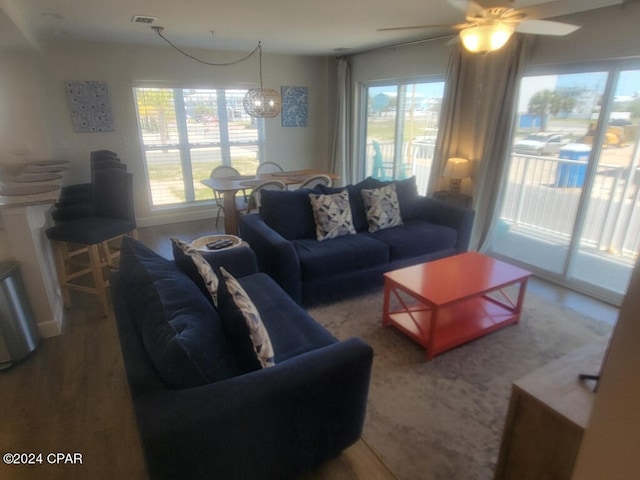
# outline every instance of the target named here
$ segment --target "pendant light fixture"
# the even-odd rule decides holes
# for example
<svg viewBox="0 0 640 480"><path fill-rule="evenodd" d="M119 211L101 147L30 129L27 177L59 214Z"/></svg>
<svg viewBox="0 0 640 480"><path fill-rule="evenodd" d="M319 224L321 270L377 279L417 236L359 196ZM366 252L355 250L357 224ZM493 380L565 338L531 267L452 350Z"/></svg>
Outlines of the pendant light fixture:
<svg viewBox="0 0 640 480"><path fill-rule="evenodd" d="M162 34L164 27L158 26L154 26L150 28L169 45L183 55L200 63L211 66L229 66L237 64L249 59L257 52L259 57L259 76L260 88L249 89L243 100L243 106L246 113L250 116L256 118L271 118L276 116L280 113L282 106L282 101L280 93L276 90L263 87L262 70L262 46L260 41L255 49L240 59L234 61L223 63L216 63L203 60L196 57L186 52L174 44Z"/></svg>
<svg viewBox="0 0 640 480"><path fill-rule="evenodd" d="M260 118L271 118L277 116L280 112L282 108L282 99L280 93L274 89L267 89L263 88L262 68L262 47L260 42L258 43L259 65L259 72L260 88L249 89L243 100L243 107L247 114L253 117Z"/></svg>

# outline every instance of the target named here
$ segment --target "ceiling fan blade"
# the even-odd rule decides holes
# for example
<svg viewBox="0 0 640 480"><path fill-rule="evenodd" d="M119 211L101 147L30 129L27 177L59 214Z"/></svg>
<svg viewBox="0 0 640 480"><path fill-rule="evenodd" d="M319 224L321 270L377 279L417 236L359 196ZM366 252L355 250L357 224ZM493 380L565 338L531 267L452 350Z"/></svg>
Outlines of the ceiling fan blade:
<svg viewBox="0 0 640 480"><path fill-rule="evenodd" d="M417 29L440 28L452 28L452 24L433 24L429 25L418 25L414 26L394 27L379 28L375 30L379 32L386 31L406 30L413 29Z"/></svg>
<svg viewBox="0 0 640 480"><path fill-rule="evenodd" d="M515 31L518 32L528 34L549 35L562 36L570 34L581 27L579 26L565 23L543 20L524 20L516 26Z"/></svg>
<svg viewBox="0 0 640 480"><path fill-rule="evenodd" d="M469 17L484 17L485 8L480 5L472 0L448 0L448 3L455 8L464 12Z"/></svg>

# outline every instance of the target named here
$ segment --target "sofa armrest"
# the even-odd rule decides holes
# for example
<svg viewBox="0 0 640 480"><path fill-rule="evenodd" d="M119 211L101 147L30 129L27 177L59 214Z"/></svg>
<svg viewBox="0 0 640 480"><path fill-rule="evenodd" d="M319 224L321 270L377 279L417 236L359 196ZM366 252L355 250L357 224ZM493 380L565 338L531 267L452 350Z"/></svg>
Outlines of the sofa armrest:
<svg viewBox="0 0 640 480"><path fill-rule="evenodd" d="M242 215L239 220L239 236L248 243L256 254L259 271L266 273L278 283L297 303L301 303L301 271L298 257L293 244L267 225L259 214Z"/></svg>
<svg viewBox="0 0 640 480"><path fill-rule="evenodd" d="M224 250L216 251L204 252L203 256L212 266L216 270L223 267L235 277L242 277L258 273L257 259L253 250L247 246L242 245L237 247Z"/></svg>
<svg viewBox="0 0 640 480"><path fill-rule="evenodd" d="M428 197L418 197L416 211L418 217L426 221L450 227L454 229L458 232L458 236L456 246L456 253L462 253L468 251L475 214L475 210L451 204L443 201Z"/></svg>
<svg viewBox="0 0 640 480"><path fill-rule="evenodd" d="M206 386L182 390L166 390L139 396L134 402L140 432L150 475L152 479L201 478L250 479L293 478L339 453L359 439L364 421L373 353L372 348L360 339L352 338L301 355L272 367Z"/></svg>

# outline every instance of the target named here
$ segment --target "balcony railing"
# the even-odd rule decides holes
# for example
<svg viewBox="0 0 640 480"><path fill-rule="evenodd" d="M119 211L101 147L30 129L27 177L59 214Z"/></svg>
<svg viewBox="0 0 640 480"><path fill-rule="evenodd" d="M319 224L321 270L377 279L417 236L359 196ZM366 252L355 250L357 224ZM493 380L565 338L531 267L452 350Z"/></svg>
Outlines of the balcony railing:
<svg viewBox="0 0 640 480"><path fill-rule="evenodd" d="M588 166L586 162L567 159L513 154L500 218L514 228L521 227L536 235L540 235L551 241L555 239L568 245L580 203ZM581 246L634 261L640 242L640 217L638 179L637 171L615 165L600 164L597 168L584 220L584 226L581 238Z"/></svg>
<svg viewBox="0 0 640 480"><path fill-rule="evenodd" d="M588 163L581 161L561 158L526 155L513 153L500 217L513 228L520 227L533 235L566 244L570 241L586 178ZM600 164L597 168L585 218L581 242L582 247L635 262L640 242L640 207L640 194L638 169L633 170L617 165ZM426 140L403 143L402 162L393 164L394 143L388 142L379 144L384 162L384 175L389 178L416 175L419 192L425 194L428 185L434 150L434 142ZM371 144L367 147L367 175L375 174L374 150Z"/></svg>
<svg viewBox="0 0 640 480"><path fill-rule="evenodd" d="M435 145L434 139L426 139L422 140L414 140L410 142L404 142L400 159L394 163L394 154L395 144L391 142L379 142L380 158L376 158L376 153L373 144L368 144L366 152L367 157L365 176L388 179L392 178L399 179L405 178L415 175L419 193L425 195L429 181Z"/></svg>

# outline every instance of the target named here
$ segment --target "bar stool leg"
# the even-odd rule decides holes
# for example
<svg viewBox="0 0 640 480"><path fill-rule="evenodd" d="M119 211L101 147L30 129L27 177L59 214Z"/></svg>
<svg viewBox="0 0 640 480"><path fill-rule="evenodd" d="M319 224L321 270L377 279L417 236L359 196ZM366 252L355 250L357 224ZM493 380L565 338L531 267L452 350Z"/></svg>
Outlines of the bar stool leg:
<svg viewBox="0 0 640 480"><path fill-rule="evenodd" d="M68 286L66 271L67 269L66 265L68 260L68 251L66 242L54 241L53 244L54 257L56 266L56 270L58 281L61 290L64 308L71 308L70 292Z"/></svg>
<svg viewBox="0 0 640 480"><path fill-rule="evenodd" d="M89 245L89 256L95 288L95 292L98 297L99 302L103 310L104 316L109 316L109 310L108 301L106 293L106 283L103 271L104 264L101 258L98 244Z"/></svg>

